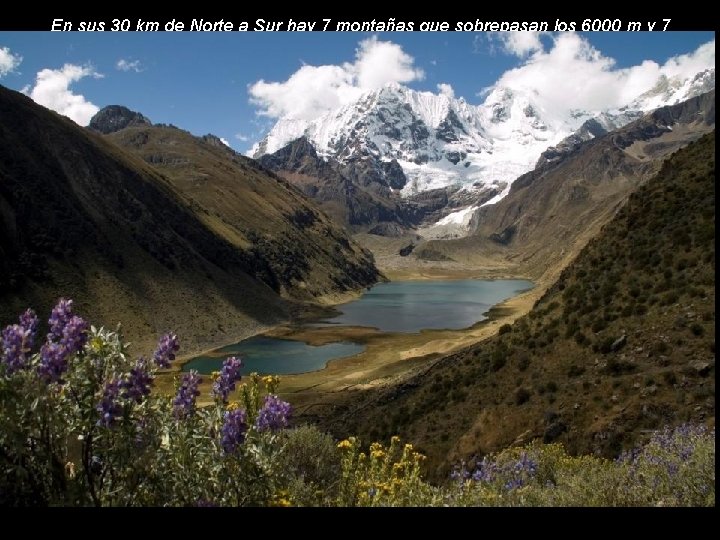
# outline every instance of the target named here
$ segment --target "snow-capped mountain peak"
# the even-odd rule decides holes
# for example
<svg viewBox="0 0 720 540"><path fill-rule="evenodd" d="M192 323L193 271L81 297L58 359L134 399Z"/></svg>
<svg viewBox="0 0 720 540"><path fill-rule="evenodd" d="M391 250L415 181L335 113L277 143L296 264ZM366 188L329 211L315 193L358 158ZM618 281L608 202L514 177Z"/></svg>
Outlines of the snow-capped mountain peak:
<svg viewBox="0 0 720 540"><path fill-rule="evenodd" d="M452 185L486 188L502 191L515 177L529 169L543 150L568 134L551 132L538 107L528 98L508 89L496 89L484 106L476 106L442 93L421 92L393 83L364 94L352 103L311 121L280 119L270 132L251 152L256 157L273 152L300 136L308 138L321 156L331 156L342 162L368 155L381 161L397 160L409 181L402 191L404 195Z"/></svg>
<svg viewBox="0 0 720 540"><path fill-rule="evenodd" d="M620 127L661 106L675 104L714 88L714 69L708 69L688 78L660 76L655 86L626 105L616 110L556 112L545 110L543 98L532 91L497 86L490 91L482 105L473 105L446 92L437 93L416 91L396 83L363 93L354 101L311 120L285 118L278 121L265 138L253 147L250 154L256 157L275 152L292 141L304 136L313 145L319 157L333 158L343 164L369 159L380 165L396 160L408 180L399 192L405 197L429 190L457 186L467 193L467 207L493 203L505 196L516 178L534 168L541 155L547 160L578 143Z"/></svg>
<svg viewBox="0 0 720 540"><path fill-rule="evenodd" d="M671 77L661 75L653 88L644 93L630 103L627 109L649 111L665 106L676 104L711 90L715 88L715 69L706 69L689 78L684 78L678 75Z"/></svg>

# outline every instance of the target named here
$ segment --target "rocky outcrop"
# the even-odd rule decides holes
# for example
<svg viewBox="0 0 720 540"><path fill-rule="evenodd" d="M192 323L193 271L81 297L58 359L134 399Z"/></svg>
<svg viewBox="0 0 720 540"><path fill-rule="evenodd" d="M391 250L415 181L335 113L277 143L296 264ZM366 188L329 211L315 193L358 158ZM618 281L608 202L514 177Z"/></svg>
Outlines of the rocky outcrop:
<svg viewBox="0 0 720 540"><path fill-rule="evenodd" d="M116 132L131 126L145 125L149 127L153 123L145 116L120 105L111 105L103 108L94 115L89 124L89 128L103 134L107 134Z"/></svg>
<svg viewBox="0 0 720 540"><path fill-rule="evenodd" d="M275 172L282 176L315 201L336 221L354 230L386 235L386 231L398 231L416 226L448 203L448 189L422 193L404 200L397 192L406 185L407 179L397 160L382 161L365 154L342 163L332 158L323 158L318 155L314 147L305 137L301 137L272 154L263 155L258 160L262 166Z"/></svg>

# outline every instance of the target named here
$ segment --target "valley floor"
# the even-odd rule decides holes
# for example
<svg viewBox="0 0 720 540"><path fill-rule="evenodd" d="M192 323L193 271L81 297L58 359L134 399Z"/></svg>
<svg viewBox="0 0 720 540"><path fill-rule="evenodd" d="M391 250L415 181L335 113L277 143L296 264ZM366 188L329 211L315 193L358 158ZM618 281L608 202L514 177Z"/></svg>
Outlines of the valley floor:
<svg viewBox="0 0 720 540"><path fill-rule="evenodd" d="M409 244L421 244L423 240L413 235L397 238L360 234L353 238L372 252L379 270L391 281L409 280L502 279L530 279L536 284L533 289L498 304L487 313L487 319L463 330L428 330L415 334L381 332L373 329L357 327L325 328L309 328L302 325L305 320L317 318L333 306L352 300L361 293L333 298L323 298L319 305L297 305L290 321L262 330L263 335L303 341L314 346L331 342L350 341L366 346L359 355L330 361L324 369L302 374L283 376L279 394L292 403L299 419L322 416L338 402L343 402L347 391L395 384L411 374L428 369L439 359L496 335L499 328L527 314L587 241L584 237L540 274L531 268L523 269L511 260L476 255L465 260L429 261L413 256L401 257L398 250ZM183 364L198 354L179 358L172 371L158 381L159 387L174 388L173 380ZM208 377L204 377L201 396L209 396L211 383Z"/></svg>
<svg viewBox="0 0 720 540"><path fill-rule="evenodd" d="M463 330L428 330L415 334L381 332L370 328L356 327L326 328L309 328L301 324L304 320L315 317L327 308L310 305L298 308L290 321L267 330L264 334L273 337L300 340L313 345L320 345L331 342L350 341L364 345L366 349L358 355L330 361L324 369L303 374L283 375L280 392L283 397L291 401L299 418L311 417L332 405L346 391L392 384L411 373L428 368L438 359L495 335L502 325L509 324L530 311L535 303L544 293L551 281L542 278L532 290L509 299L491 309L487 314L487 319ZM402 280L505 279L527 277L514 273L511 267L493 262L475 267L444 261L436 262L420 261L413 257L406 260L390 255L397 243L403 243L403 239L374 238L371 244L364 235L359 238L363 244L373 249L379 268L387 278L393 281ZM172 380L188 357L181 358L172 372L158 381L160 386L174 387ZM210 382L206 376L201 395L209 396ZM346 303L348 298L337 299Z"/></svg>

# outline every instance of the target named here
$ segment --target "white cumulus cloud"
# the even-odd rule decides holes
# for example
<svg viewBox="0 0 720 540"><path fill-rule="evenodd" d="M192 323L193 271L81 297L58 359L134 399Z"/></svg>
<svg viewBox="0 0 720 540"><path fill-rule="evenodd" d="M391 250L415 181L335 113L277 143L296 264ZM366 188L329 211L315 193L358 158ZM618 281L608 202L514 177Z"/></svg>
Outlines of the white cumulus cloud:
<svg viewBox="0 0 720 540"><path fill-rule="evenodd" d="M453 87L449 84L445 83L441 83L437 85L437 87L439 94L444 95L451 99L455 97L455 93Z"/></svg>
<svg viewBox="0 0 720 540"><path fill-rule="evenodd" d="M228 140L222 137L219 138L222 143L228 147L232 148Z"/></svg>
<svg viewBox="0 0 720 540"><path fill-rule="evenodd" d="M541 35L548 33L544 32L518 31L516 32L494 32L489 34L489 38L499 41L503 50L507 53L512 54L521 58L543 49L543 45L540 39Z"/></svg>
<svg viewBox="0 0 720 540"><path fill-rule="evenodd" d="M671 58L661 65L651 60L647 60L638 65L625 68L618 68L614 59L604 55L584 38L575 33L562 33L552 36L552 45L546 50L541 43L537 50L529 39L525 44L513 43L514 51L534 51L521 65L504 73L492 88L504 87L536 95L539 104L549 112L562 117L574 109L597 111L624 105L653 87L663 75L669 78L674 76L689 77L704 69L715 67L715 41L708 42L693 52Z"/></svg>
<svg viewBox="0 0 720 540"><path fill-rule="evenodd" d="M276 118L282 117L294 119L313 119L328 111L353 101L364 91L375 89L392 82L405 83L424 78L424 71L414 66L414 59L397 44L372 37L359 42L354 62L340 65L328 65L318 66L304 65L284 82L268 82L261 80L249 86L250 101L260 108L260 114Z"/></svg>
<svg viewBox="0 0 720 540"><path fill-rule="evenodd" d="M143 71L143 69L139 60L135 60L119 59L116 64L116 69L126 72L133 71L139 73Z"/></svg>
<svg viewBox="0 0 720 540"><path fill-rule="evenodd" d="M8 47L0 47L0 77L8 74L14 71L22 61L22 56L12 53Z"/></svg>
<svg viewBox="0 0 720 540"><path fill-rule="evenodd" d="M37 103L68 117L80 125L84 126L88 124L93 115L98 112L99 108L88 100L82 95L74 94L70 88L71 84L87 77L102 78L102 74L97 73L91 66L80 66L66 63L61 69L44 69L37 73L35 83L33 87L28 86L22 90Z"/></svg>

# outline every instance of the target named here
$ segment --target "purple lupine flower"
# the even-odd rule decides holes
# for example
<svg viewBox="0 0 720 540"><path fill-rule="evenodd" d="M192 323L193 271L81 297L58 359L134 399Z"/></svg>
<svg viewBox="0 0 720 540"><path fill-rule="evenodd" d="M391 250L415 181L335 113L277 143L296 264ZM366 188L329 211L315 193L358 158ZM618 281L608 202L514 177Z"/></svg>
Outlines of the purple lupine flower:
<svg viewBox="0 0 720 540"><path fill-rule="evenodd" d="M478 465L471 477L473 481L490 483L499 480L504 481L503 484L504 489L511 490L524 486L528 481L536 476L538 466L536 461L527 454L527 452L522 452L517 460L500 464L495 461L489 460L487 456L483 458L482 462Z"/></svg>
<svg viewBox="0 0 720 540"><path fill-rule="evenodd" d="M221 444L226 454L233 454L244 441L247 428L246 417L246 413L244 409L237 408L224 413L224 422L221 431Z"/></svg>
<svg viewBox="0 0 720 540"><path fill-rule="evenodd" d="M529 477L534 477L537 471L537 462L528 456L527 452L522 452L520 457L518 461L514 464L513 468L513 472L517 475L525 475Z"/></svg>
<svg viewBox="0 0 720 540"><path fill-rule="evenodd" d="M235 357L229 357L223 362L223 366L220 374L214 382L212 391L213 395L216 399L220 399L223 403L227 403L227 399L230 392L234 390L236 386L236 382L241 378L240 370L243 366L242 360Z"/></svg>
<svg viewBox="0 0 720 540"><path fill-rule="evenodd" d="M2 332L3 350L2 360L7 366L8 375L22 369L27 368L27 355L33 347L35 335L38 325L38 320L35 312L31 309L27 309L19 318L19 324L11 325L7 326Z"/></svg>
<svg viewBox="0 0 720 540"><path fill-rule="evenodd" d="M455 465L453 469L450 474L450 478L455 481L461 484L470 478L470 473L467 468L466 462L462 461L460 465Z"/></svg>
<svg viewBox="0 0 720 540"><path fill-rule="evenodd" d="M512 490L517 489L523 486L525 482L523 478L521 477L515 477L506 482L504 486L504 489L508 491Z"/></svg>
<svg viewBox="0 0 720 540"><path fill-rule="evenodd" d="M193 370L183 375L182 379L175 398L173 401L174 413L177 418L186 418L192 415L195 409L196 398L201 394L198 387L202 379L195 370Z"/></svg>
<svg viewBox="0 0 720 540"><path fill-rule="evenodd" d="M276 431L287 427L290 414L291 414L291 405L288 403L279 399L276 395L266 395L263 405L259 412L255 425L258 431Z"/></svg>
<svg viewBox="0 0 720 540"><path fill-rule="evenodd" d="M631 474L634 474L641 464L645 464L657 467L659 471L665 471L670 477L678 474L683 463L691 459L696 450L698 441L707 434L707 428L702 425L683 424L675 428L667 427L661 431L655 432L646 446L637 451L631 463Z"/></svg>
<svg viewBox="0 0 720 540"><path fill-rule="evenodd" d="M162 336L158 344L156 351L154 352L153 359L158 366L162 368L169 368L171 363L175 358L175 354L179 349L179 343L176 334L171 332Z"/></svg>
<svg viewBox="0 0 720 540"><path fill-rule="evenodd" d="M37 369L39 376L47 383L63 383L62 376L66 371L68 366L67 362L68 354L65 346L58 343L45 343L40 350L41 356L40 363Z"/></svg>
<svg viewBox="0 0 720 540"><path fill-rule="evenodd" d="M27 358L26 354L29 350L28 344L29 332L20 325L16 324L7 326L2 333L3 350L2 361L6 364L8 375L27 367Z"/></svg>
<svg viewBox="0 0 720 540"><path fill-rule="evenodd" d="M64 346L66 351L67 355L71 355L79 351L85 344L87 340L87 333L89 325L85 320L78 316L73 315L67 322L62 332L62 335L60 339L60 344Z"/></svg>
<svg viewBox="0 0 720 540"><path fill-rule="evenodd" d="M490 461L487 456L485 456L472 475L472 480L479 482L492 482L495 478L498 471L498 466L494 461Z"/></svg>
<svg viewBox="0 0 720 540"><path fill-rule="evenodd" d="M41 347L41 360L38 370L39 375L48 383L63 382L61 378L67 367L68 357L76 353L83 347L87 340L88 323L83 319L72 314L72 300L61 298L53 309L49 318L50 332L47 337L47 342ZM32 315L27 312L21 322L31 327L33 326Z"/></svg>
<svg viewBox="0 0 720 540"><path fill-rule="evenodd" d="M47 338L52 341L56 341L61 339L63 335L63 330L72 316L72 309L73 301L69 299L60 298L56 306L52 310L48 322L50 326L50 333Z"/></svg>
<svg viewBox="0 0 720 540"><path fill-rule="evenodd" d="M36 314L33 310L28 308L19 318L20 326L27 332L26 339L26 343L27 349L32 349L38 325L38 318Z"/></svg>
<svg viewBox="0 0 720 540"><path fill-rule="evenodd" d="M122 407L119 401L121 385L119 380L113 380L106 383L103 393L103 397L97 407L97 411L102 415L98 421L98 425L106 427L111 427L115 421L122 416Z"/></svg>
<svg viewBox="0 0 720 540"><path fill-rule="evenodd" d="M122 397L131 400L141 403L144 398L150 394L150 388L153 384L153 378L148 371L147 361L141 356L135 366L130 371L129 376L120 384L123 390Z"/></svg>

